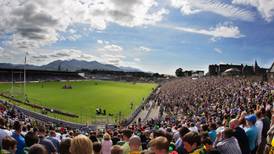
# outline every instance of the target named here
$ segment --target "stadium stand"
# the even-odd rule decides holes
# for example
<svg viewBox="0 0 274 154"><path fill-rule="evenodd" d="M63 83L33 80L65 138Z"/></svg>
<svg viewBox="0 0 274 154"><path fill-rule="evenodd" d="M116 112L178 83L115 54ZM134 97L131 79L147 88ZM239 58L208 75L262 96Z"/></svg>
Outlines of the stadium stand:
<svg viewBox="0 0 274 154"><path fill-rule="evenodd" d="M55 71L42 70L26 70L26 80L29 81L51 81L70 80L82 80L85 79L76 72ZM0 82L12 82L10 81L18 82L22 82L24 77L24 70L22 69L10 69L0 68Z"/></svg>
<svg viewBox="0 0 274 154"><path fill-rule="evenodd" d="M273 92L274 88L274 81L258 81L245 78L219 77L205 77L194 80L190 78L179 78L163 83L151 98L161 109L159 117L124 126L120 125L103 129L91 129L82 127L78 128L61 127L49 119L30 118L30 114L10 104L5 104L1 107L0 130L0 139L3 151L7 152L25 153L30 149L37 148L37 144L45 145L47 152L61 153L67 149L72 149L71 154L77 154L77 151L84 151L90 154L100 151L101 146L101 153L120 153L129 154L134 153L179 154L210 154L214 153L229 154L233 153L254 154L269 154L273 153L274 116L272 116L274 96ZM6 145L14 140L17 141L17 149ZM31 115L33 117L40 115ZM60 151L57 150L60 145ZM69 146L62 146L65 144Z"/></svg>

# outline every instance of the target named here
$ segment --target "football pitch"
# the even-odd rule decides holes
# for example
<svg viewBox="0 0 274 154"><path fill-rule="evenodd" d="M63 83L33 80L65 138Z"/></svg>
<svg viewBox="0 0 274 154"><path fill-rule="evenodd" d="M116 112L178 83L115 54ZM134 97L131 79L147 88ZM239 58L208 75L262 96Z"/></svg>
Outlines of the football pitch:
<svg viewBox="0 0 274 154"><path fill-rule="evenodd" d="M120 120L126 118L142 103L144 99L149 96L152 91L157 85L152 83L139 83L125 82L103 81L89 80L91 81L83 81L49 82L31 83L27 83L26 90L27 98L31 103L36 104L50 108L59 110L75 114L79 116L79 118L74 118L54 113L46 113L50 116L61 119L69 121L81 123L85 123L89 124L101 118L104 119L108 117L108 120L114 121ZM8 92L12 95L16 97L17 99L24 100L23 93L23 83L17 83L13 85L13 87L11 83L0 83L0 92ZM112 114L110 116L96 116L96 108L100 108L106 111L106 115ZM41 110L36 109L26 105L15 103L20 106L36 112L41 112ZM66 85L71 86L71 89L66 89L62 88Z"/></svg>

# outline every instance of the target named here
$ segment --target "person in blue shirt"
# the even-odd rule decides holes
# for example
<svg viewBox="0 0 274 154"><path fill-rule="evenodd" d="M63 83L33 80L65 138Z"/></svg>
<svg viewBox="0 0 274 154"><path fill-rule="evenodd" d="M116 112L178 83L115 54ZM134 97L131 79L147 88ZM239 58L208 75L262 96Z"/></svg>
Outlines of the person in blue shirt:
<svg viewBox="0 0 274 154"><path fill-rule="evenodd" d="M217 125L215 123L211 123L209 126L210 130L208 133L209 137L210 137L211 141L215 141L215 140L217 136L216 129L217 129Z"/></svg>
<svg viewBox="0 0 274 154"><path fill-rule="evenodd" d="M25 140L23 136L21 135L22 127L22 126L19 121L15 121L13 127L14 131L15 130L12 134L12 136L17 142L17 147L16 154L25 154L24 150L25 144Z"/></svg>
<svg viewBox="0 0 274 154"><path fill-rule="evenodd" d="M255 154L256 152L257 141L258 131L256 125L255 127L256 119L256 115L252 114L253 115L249 115L245 117L247 124L247 128L245 130L246 134L248 138L249 146L251 153L251 154Z"/></svg>

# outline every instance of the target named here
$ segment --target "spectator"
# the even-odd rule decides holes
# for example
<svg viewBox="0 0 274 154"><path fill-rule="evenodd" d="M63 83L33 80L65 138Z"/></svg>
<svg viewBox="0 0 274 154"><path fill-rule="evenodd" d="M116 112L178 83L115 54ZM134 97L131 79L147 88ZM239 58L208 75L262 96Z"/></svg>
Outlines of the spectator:
<svg viewBox="0 0 274 154"><path fill-rule="evenodd" d="M99 141L98 140L96 136L96 132L95 131L91 131L93 132L90 132L90 138L89 136L90 140L94 143Z"/></svg>
<svg viewBox="0 0 274 154"><path fill-rule="evenodd" d="M203 140L202 141L203 146L204 144L205 153L208 154L221 154L217 151L219 150L217 150L213 147L213 143L211 139L208 137Z"/></svg>
<svg viewBox="0 0 274 154"><path fill-rule="evenodd" d="M110 154L111 153L111 149L112 143L111 136L107 133L106 132L103 136L102 147L102 154Z"/></svg>
<svg viewBox="0 0 274 154"><path fill-rule="evenodd" d="M161 136L157 137L151 140L149 144L150 144L151 150L152 151L156 154L167 154L169 150L169 144L170 144L167 139L168 138L162 137L164 136Z"/></svg>
<svg viewBox="0 0 274 154"><path fill-rule="evenodd" d="M215 141L217 135L216 131L217 127L215 123L211 123L209 127L210 129L210 131L208 132L209 138L210 136L211 141Z"/></svg>
<svg viewBox="0 0 274 154"><path fill-rule="evenodd" d="M128 129L126 130L124 130L123 133L123 141L125 141L125 142L122 146L123 152L124 154L128 154L130 151L129 143L129 139L132 135L132 131Z"/></svg>
<svg viewBox="0 0 274 154"><path fill-rule="evenodd" d="M25 140L26 146L24 150L27 154L29 150L29 149L32 145L37 144L39 140L38 136L36 135L35 134L33 131L29 131L25 136Z"/></svg>
<svg viewBox="0 0 274 154"><path fill-rule="evenodd" d="M11 154L15 154L16 152L17 146L17 142L14 138L7 136L4 138L3 139L2 143L3 153L6 154L4 153Z"/></svg>
<svg viewBox="0 0 274 154"><path fill-rule="evenodd" d="M232 119L229 124L229 126L232 130L233 128L233 136L236 138L241 149L242 154L250 154L249 144L248 142L248 138L244 130L240 127L239 128L239 123L238 119Z"/></svg>
<svg viewBox="0 0 274 154"><path fill-rule="evenodd" d="M93 154L101 154L102 149L102 145L100 143L96 142L94 143L93 144Z"/></svg>
<svg viewBox="0 0 274 154"><path fill-rule="evenodd" d="M29 150L29 153L27 154L47 154L48 153L46 149L43 145L39 144L35 144L31 146Z"/></svg>
<svg viewBox="0 0 274 154"><path fill-rule="evenodd" d="M258 135L258 130L256 126L255 127L256 119L256 115L253 114L245 117L247 125L247 129L246 127L245 131L248 138L249 148L251 152L251 154L255 154L256 152L257 139Z"/></svg>
<svg viewBox="0 0 274 154"><path fill-rule="evenodd" d="M14 131L15 130L12 135L12 136L17 142L17 147L16 154L24 154L25 140L23 136L21 134L22 126L20 122L19 121L15 121L13 127Z"/></svg>
<svg viewBox="0 0 274 154"><path fill-rule="evenodd" d="M46 131L44 126L40 126L38 129L39 142L37 143L44 145L48 153L48 154L57 153L56 147L54 145L50 140L46 138Z"/></svg>
<svg viewBox="0 0 274 154"><path fill-rule="evenodd" d="M0 147L2 147L2 140L7 136L9 136L4 126L5 126L5 119L1 117L0 118Z"/></svg>
<svg viewBox="0 0 274 154"><path fill-rule="evenodd" d="M118 132L116 131L115 130L113 134L112 141L113 145L116 145L120 140L120 138L118 136Z"/></svg>
<svg viewBox="0 0 274 154"><path fill-rule="evenodd" d="M186 154L187 152L184 148L184 143L183 145L182 140L183 136L189 132L191 131L186 127L181 127L179 131L180 137L176 143L177 144L175 144L177 148L177 152L180 154Z"/></svg>
<svg viewBox="0 0 274 154"><path fill-rule="evenodd" d="M118 145L114 145L111 149L111 154L123 154L124 153L122 147Z"/></svg>
<svg viewBox="0 0 274 154"><path fill-rule="evenodd" d="M242 154L242 153L237 140L233 135L233 130L230 128L225 128L225 129L221 134L221 132L219 133L215 143L216 145L216 149L222 154Z"/></svg>
<svg viewBox="0 0 274 154"><path fill-rule="evenodd" d="M79 135L75 137L74 137L71 142L71 146L70 148L71 154L92 154L93 152L93 145L89 138L83 135Z"/></svg>
<svg viewBox="0 0 274 154"><path fill-rule="evenodd" d="M184 146L185 150L190 154L200 154L198 153L203 152L205 151L201 145L201 139L198 133L196 132L190 132L186 134L185 134L182 139Z"/></svg>
<svg viewBox="0 0 274 154"><path fill-rule="evenodd" d="M50 130L50 136L46 138L49 140L53 143L58 153L60 152L60 144L58 140L57 141L56 133L54 129Z"/></svg>
<svg viewBox="0 0 274 154"><path fill-rule="evenodd" d="M140 154L141 152L140 148L141 144L141 140L140 137L133 135L135 136L133 136L129 139L130 153L131 154Z"/></svg>
<svg viewBox="0 0 274 154"><path fill-rule="evenodd" d="M60 144L60 154L71 154L70 149L72 139L71 138L67 138L63 140L62 140Z"/></svg>

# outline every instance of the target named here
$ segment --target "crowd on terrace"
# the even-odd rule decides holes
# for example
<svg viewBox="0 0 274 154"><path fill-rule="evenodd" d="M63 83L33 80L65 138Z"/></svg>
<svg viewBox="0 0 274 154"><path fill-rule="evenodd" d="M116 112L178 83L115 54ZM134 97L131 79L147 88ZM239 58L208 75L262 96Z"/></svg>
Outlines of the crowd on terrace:
<svg viewBox="0 0 274 154"><path fill-rule="evenodd" d="M0 127L0 144L2 153L17 154L51 154L55 153L66 154L172 154L259 154L269 154L274 152L274 139L273 141L274 128L272 115L274 99L274 82L257 81L241 78L210 77L197 79L185 78L174 79L163 84L154 99L155 103L160 107L160 113L159 118L150 120L144 123L137 122L129 126L118 126L112 129L99 129L86 132L86 131L67 128L49 123L43 123L29 117L17 111L11 106L3 106L1 110Z"/></svg>

